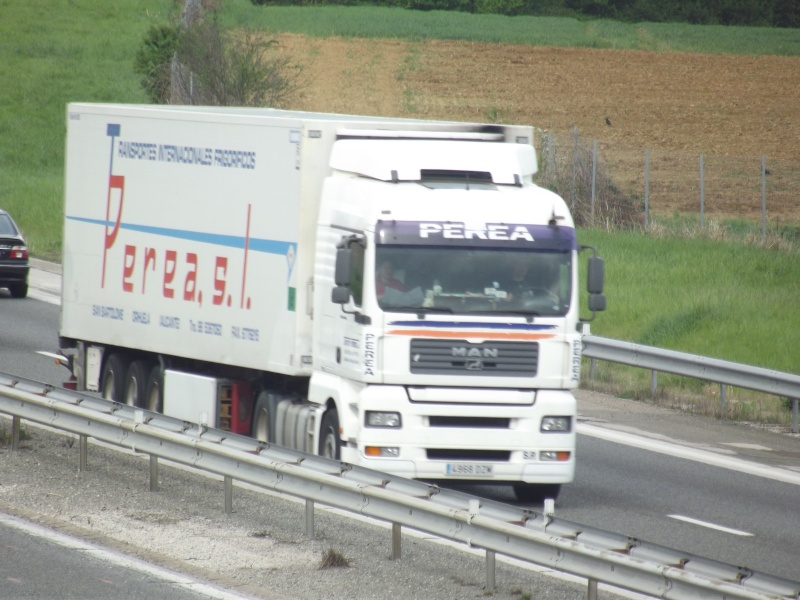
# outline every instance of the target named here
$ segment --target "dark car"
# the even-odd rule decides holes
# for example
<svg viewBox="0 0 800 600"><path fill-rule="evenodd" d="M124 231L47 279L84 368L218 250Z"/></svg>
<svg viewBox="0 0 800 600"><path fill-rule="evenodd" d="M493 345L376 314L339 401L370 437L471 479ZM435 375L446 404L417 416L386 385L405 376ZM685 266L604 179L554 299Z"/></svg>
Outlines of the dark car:
<svg viewBox="0 0 800 600"><path fill-rule="evenodd" d="M28 249L22 234L9 214L0 208L0 288L7 287L12 297L17 298L23 298L27 296L28 290L29 259Z"/></svg>

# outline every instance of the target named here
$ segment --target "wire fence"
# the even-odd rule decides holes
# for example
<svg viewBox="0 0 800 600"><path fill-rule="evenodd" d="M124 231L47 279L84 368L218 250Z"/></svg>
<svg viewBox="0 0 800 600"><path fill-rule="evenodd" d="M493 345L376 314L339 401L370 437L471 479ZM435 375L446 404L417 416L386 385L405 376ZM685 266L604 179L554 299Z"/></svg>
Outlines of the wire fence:
<svg viewBox="0 0 800 600"><path fill-rule="evenodd" d="M568 132L542 132L537 141L540 160L538 183L561 194L571 208L578 225L612 228L640 226L646 228L651 226L654 218L667 218L704 227L714 222L726 221L729 227L748 228L765 238L768 230L800 239L800 166L796 161L758 156L737 156L714 154L696 154L659 149L646 149L582 138L575 128Z"/></svg>

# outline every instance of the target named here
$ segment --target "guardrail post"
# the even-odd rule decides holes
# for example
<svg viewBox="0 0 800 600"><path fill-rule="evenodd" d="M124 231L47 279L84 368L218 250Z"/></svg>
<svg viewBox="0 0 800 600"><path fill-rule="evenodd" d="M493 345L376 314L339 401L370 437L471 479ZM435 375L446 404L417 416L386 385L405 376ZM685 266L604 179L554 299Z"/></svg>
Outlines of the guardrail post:
<svg viewBox="0 0 800 600"><path fill-rule="evenodd" d="M720 384L720 405L721 411L724 415L724 413L726 409L726 385L724 384Z"/></svg>
<svg viewBox="0 0 800 600"><path fill-rule="evenodd" d="M233 483L233 477L226 475L224 478L224 484L225 506L225 514L232 514L232 505Z"/></svg>
<svg viewBox="0 0 800 600"><path fill-rule="evenodd" d="M391 553L390 560L399 560L401 557L401 525L397 523L392 523L392 548Z"/></svg>
<svg viewBox="0 0 800 600"><path fill-rule="evenodd" d="M17 416L12 416L12 441L11 446L13 451L19 450L20 445L21 433L21 419Z"/></svg>
<svg viewBox="0 0 800 600"><path fill-rule="evenodd" d="M315 535L314 528L314 504L313 500L306 499L305 504L305 512L306 532L306 536L310 539L314 539Z"/></svg>
<svg viewBox="0 0 800 600"><path fill-rule="evenodd" d="M587 600L598 600L598 580L591 578L589 578L587 588Z"/></svg>
<svg viewBox="0 0 800 600"><path fill-rule="evenodd" d="M655 399L657 392L657 371L653 370L651 372L651 382L650 389L651 399Z"/></svg>
<svg viewBox="0 0 800 600"><path fill-rule="evenodd" d="M798 427L798 405L800 402L800 400L795 398L796 399L792 399L792 433L799 433L800 431Z"/></svg>
<svg viewBox="0 0 800 600"><path fill-rule="evenodd" d="M88 439L86 435L79 435L79 471L84 472L88 470L87 464L88 462Z"/></svg>
<svg viewBox="0 0 800 600"><path fill-rule="evenodd" d="M592 358L590 359L589 378L593 380L595 375L596 361L596 359Z"/></svg>
<svg viewBox="0 0 800 600"><path fill-rule="evenodd" d="M496 555L495 551L486 549L486 591L494 591L496 586Z"/></svg>
<svg viewBox="0 0 800 600"><path fill-rule="evenodd" d="M158 491L158 456L151 454L149 458L149 490L152 492Z"/></svg>

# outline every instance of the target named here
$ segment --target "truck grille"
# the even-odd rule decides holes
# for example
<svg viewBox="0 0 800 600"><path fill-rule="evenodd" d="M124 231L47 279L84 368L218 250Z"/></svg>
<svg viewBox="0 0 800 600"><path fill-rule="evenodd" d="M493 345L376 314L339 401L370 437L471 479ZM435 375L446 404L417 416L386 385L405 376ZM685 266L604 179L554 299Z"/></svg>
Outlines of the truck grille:
<svg viewBox="0 0 800 600"><path fill-rule="evenodd" d="M534 342L489 341L478 343L456 340L412 339L410 347L410 372L416 374L474 376L484 376L488 375L518 377L532 377L537 375L539 344Z"/></svg>

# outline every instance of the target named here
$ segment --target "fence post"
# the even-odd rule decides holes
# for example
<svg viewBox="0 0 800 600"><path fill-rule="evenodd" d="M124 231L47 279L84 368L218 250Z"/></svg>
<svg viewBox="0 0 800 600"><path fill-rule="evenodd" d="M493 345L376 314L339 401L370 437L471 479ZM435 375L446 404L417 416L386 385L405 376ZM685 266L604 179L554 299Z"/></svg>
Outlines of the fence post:
<svg viewBox="0 0 800 600"><path fill-rule="evenodd" d="M79 435L79 472L83 472L87 471L88 453L88 438L84 435Z"/></svg>
<svg viewBox="0 0 800 600"><path fill-rule="evenodd" d="M21 420L19 416L12 416L12 440L11 447L13 451L17 451L20 447L21 433Z"/></svg>
<svg viewBox="0 0 800 600"><path fill-rule="evenodd" d="M306 537L310 539L314 539L315 535L314 528L314 501L306 498L305 505Z"/></svg>
<svg viewBox="0 0 800 600"><path fill-rule="evenodd" d="M574 126L573 131L573 135L574 139L573 144L572 179L571 186L571 210L574 214L576 199L577 174L578 164L578 130L577 126Z"/></svg>
<svg viewBox="0 0 800 600"><path fill-rule="evenodd" d="M704 158L703 154L700 154L699 160L700 202L700 228L704 227Z"/></svg>
<svg viewBox="0 0 800 600"><path fill-rule="evenodd" d="M761 181L762 203L762 245L766 240L766 171L765 154L762 153L761 160Z"/></svg>
<svg viewBox="0 0 800 600"><path fill-rule="evenodd" d="M391 555L390 560L399 560L401 557L401 525L397 523L392 523L392 536Z"/></svg>
<svg viewBox="0 0 800 600"><path fill-rule="evenodd" d="M648 148L645 152L645 178L644 201L644 227L646 230L649 226L649 181L650 159L650 149Z"/></svg>
<svg viewBox="0 0 800 600"><path fill-rule="evenodd" d="M491 550L486 550L486 591L494 591L496 587L496 552Z"/></svg>
<svg viewBox="0 0 800 600"><path fill-rule="evenodd" d="M151 454L149 457L149 490L152 492L158 491L158 456Z"/></svg>
<svg viewBox="0 0 800 600"><path fill-rule="evenodd" d="M591 578L589 578L587 584L588 582L587 589L587 600L598 600L598 580Z"/></svg>
<svg viewBox="0 0 800 600"><path fill-rule="evenodd" d="M233 485L233 478L228 475L224 475L224 510L225 514L232 514L232 507Z"/></svg>
<svg viewBox="0 0 800 600"><path fill-rule="evenodd" d="M597 140L595 139L593 143L592 168L592 186L591 197L590 220L591 227L594 227L595 223L595 211L596 189L596 179L597 157Z"/></svg>

